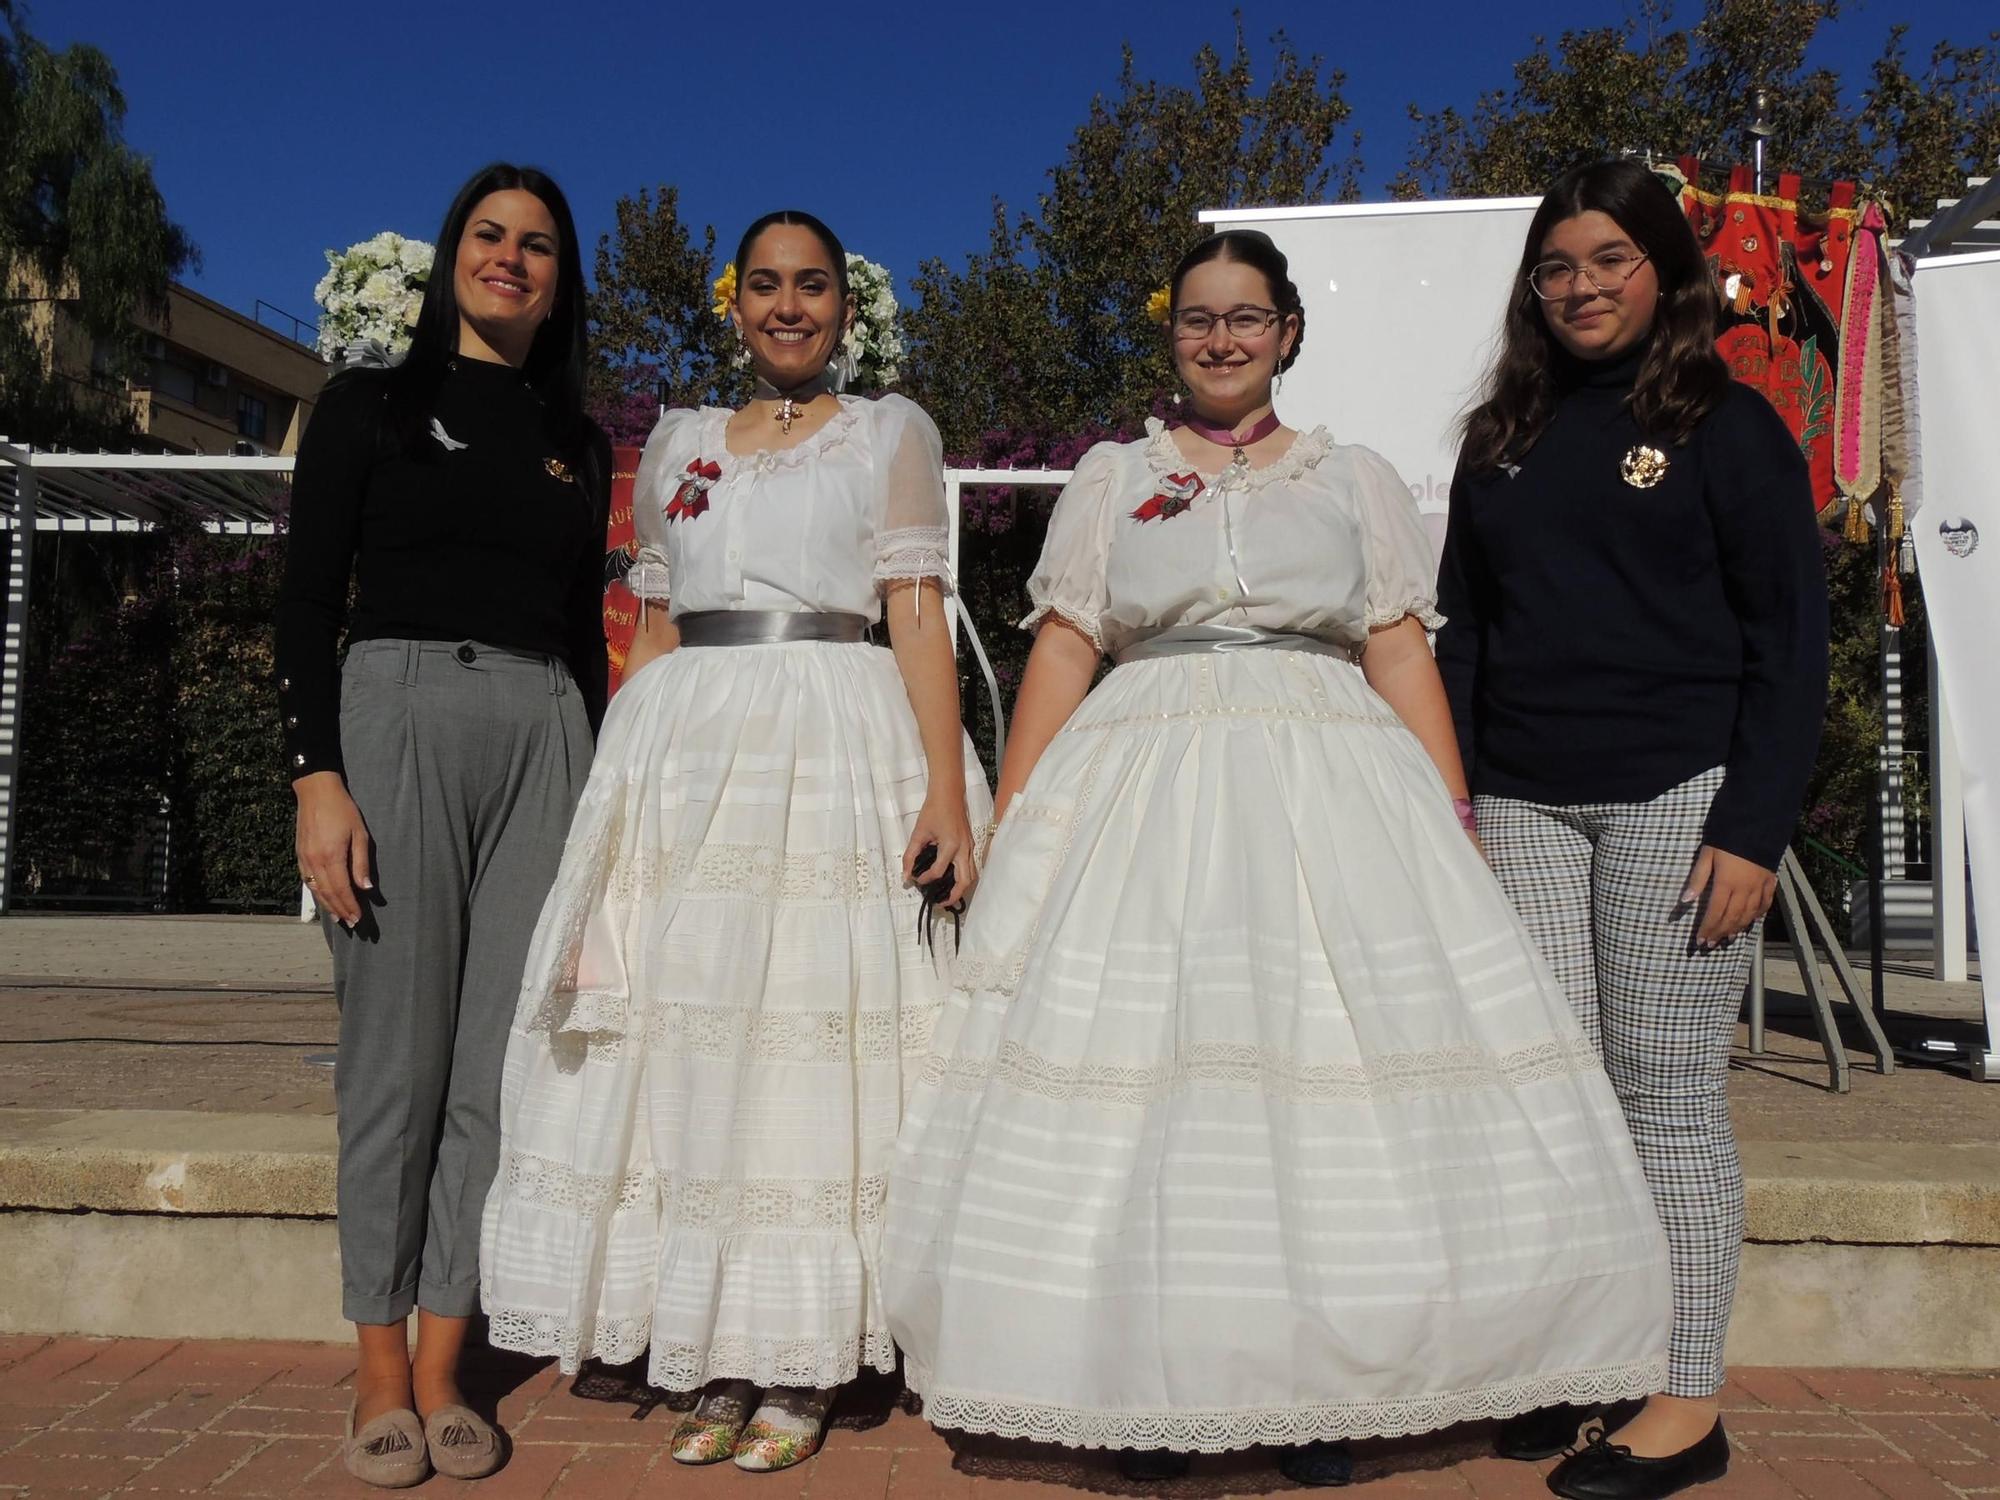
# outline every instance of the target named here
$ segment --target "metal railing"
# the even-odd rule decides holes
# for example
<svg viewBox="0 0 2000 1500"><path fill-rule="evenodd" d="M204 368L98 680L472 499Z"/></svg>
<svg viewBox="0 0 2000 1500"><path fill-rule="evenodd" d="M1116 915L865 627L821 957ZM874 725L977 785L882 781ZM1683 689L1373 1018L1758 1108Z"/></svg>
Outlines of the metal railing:
<svg viewBox="0 0 2000 1500"><path fill-rule="evenodd" d="M254 304L254 319L258 324L283 333L294 341L317 352L318 327L316 323L296 316L260 298ZM265 312L273 315L272 320L266 321Z"/></svg>

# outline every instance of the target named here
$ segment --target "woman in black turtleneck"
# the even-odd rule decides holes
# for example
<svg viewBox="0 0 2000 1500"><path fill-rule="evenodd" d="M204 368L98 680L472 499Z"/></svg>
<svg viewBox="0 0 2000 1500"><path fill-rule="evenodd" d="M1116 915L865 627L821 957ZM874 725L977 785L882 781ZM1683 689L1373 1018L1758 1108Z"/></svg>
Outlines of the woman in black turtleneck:
<svg viewBox="0 0 2000 1500"><path fill-rule="evenodd" d="M581 410L586 331L578 242L563 194L542 172L498 163L468 181L449 209L408 355L394 368L347 370L322 395L298 457L275 645L288 768L298 805L297 853L332 946L341 1019L336 1089L340 1144L338 1199L345 1315L356 1324L360 1356L345 1464L361 1480L388 1487L416 1483L430 1470L473 1478L497 1467L502 1450L492 1427L466 1408L456 1382L460 1350L477 1303L480 1217L497 1158L501 1066L530 936L555 873L607 692L600 587L610 467L608 444ZM419 1312L414 1359L404 1324Z"/></svg>
<svg viewBox="0 0 2000 1500"><path fill-rule="evenodd" d="M1486 396L1468 417L1441 570L1439 655L1488 856L1604 1055L1669 1237L1676 1290L1668 1388L1635 1412L1557 1408L1504 1424L1501 1452L1539 1459L1572 1444L1583 1421L1611 1432L1556 1469L1549 1482L1558 1495L1660 1497L1719 1475L1728 1463L1716 1398L1742 1232L1743 1186L1728 1115L1724 1077L1755 926L1768 909L1817 747L1826 694L1827 612L1822 557L1805 463L1783 422L1758 392L1732 382L1714 347L1717 295L1697 242L1672 196L1637 162L1604 162L1572 170L1553 184L1531 224Z"/></svg>

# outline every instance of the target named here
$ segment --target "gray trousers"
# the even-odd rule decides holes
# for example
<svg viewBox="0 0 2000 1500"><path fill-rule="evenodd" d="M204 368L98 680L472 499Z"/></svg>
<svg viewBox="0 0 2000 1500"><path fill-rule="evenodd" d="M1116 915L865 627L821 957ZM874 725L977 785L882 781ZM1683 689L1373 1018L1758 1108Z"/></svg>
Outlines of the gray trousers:
<svg viewBox="0 0 2000 1500"><path fill-rule="evenodd" d="M322 914L333 959L340 1024L336 1087L339 1142L338 1213L345 1318L360 1324L395 1324L417 1306L444 1316L467 1316L477 1311L480 1214L497 1163L501 1068L528 947L588 771L592 745L585 711L567 669L559 661L464 643L377 639L353 645L342 677L341 740L347 784L373 838L375 892L363 893L364 919L353 932Z"/></svg>
<svg viewBox="0 0 2000 1500"><path fill-rule="evenodd" d="M1709 953L1693 947L1700 911L1680 908L1679 897L1701 843L1705 818L1724 775L1719 769L1702 774L1648 802L1551 806L1491 796L1477 798L1478 830L1496 875L1564 990L1586 1034L1599 1046L1669 1241L1674 1303L1668 1394L1693 1398L1711 1397L1723 1384L1723 1349L1736 1286L1744 1224L1744 1185L1728 1109L1726 1074L1756 927Z"/></svg>

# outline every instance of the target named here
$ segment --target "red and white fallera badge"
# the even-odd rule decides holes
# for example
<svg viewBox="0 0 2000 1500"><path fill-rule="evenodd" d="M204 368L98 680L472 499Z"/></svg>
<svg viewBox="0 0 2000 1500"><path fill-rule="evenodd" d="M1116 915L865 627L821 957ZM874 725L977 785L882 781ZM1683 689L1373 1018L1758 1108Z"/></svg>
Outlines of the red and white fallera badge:
<svg viewBox="0 0 2000 1500"><path fill-rule="evenodd" d="M1180 474L1168 474L1162 481L1159 490L1131 514L1133 519L1144 522L1157 518L1170 518L1185 513L1205 487L1199 475L1192 471Z"/></svg>
<svg viewBox="0 0 2000 1500"><path fill-rule="evenodd" d="M684 478L664 511L665 519L669 522L697 517L709 508L708 491L720 477L720 466L712 460L705 461L698 456L687 465Z"/></svg>

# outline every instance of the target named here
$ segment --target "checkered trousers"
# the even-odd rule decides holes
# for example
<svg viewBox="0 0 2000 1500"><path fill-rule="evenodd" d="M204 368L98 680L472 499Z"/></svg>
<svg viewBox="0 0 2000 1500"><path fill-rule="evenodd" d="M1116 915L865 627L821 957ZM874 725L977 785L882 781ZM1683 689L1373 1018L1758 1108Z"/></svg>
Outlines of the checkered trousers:
<svg viewBox="0 0 2000 1500"><path fill-rule="evenodd" d="M1750 961L1750 933L1708 953L1694 948L1700 909L1681 909L1679 899L1724 772L1718 767L1645 802L1550 806L1487 795L1476 799L1479 834L1498 878L1561 983L1585 1031L1599 1047L1669 1239L1674 1295L1668 1394L1698 1398L1713 1395L1723 1382L1723 1349L1737 1278L1744 1221L1744 1185L1728 1112L1725 1073Z"/></svg>

